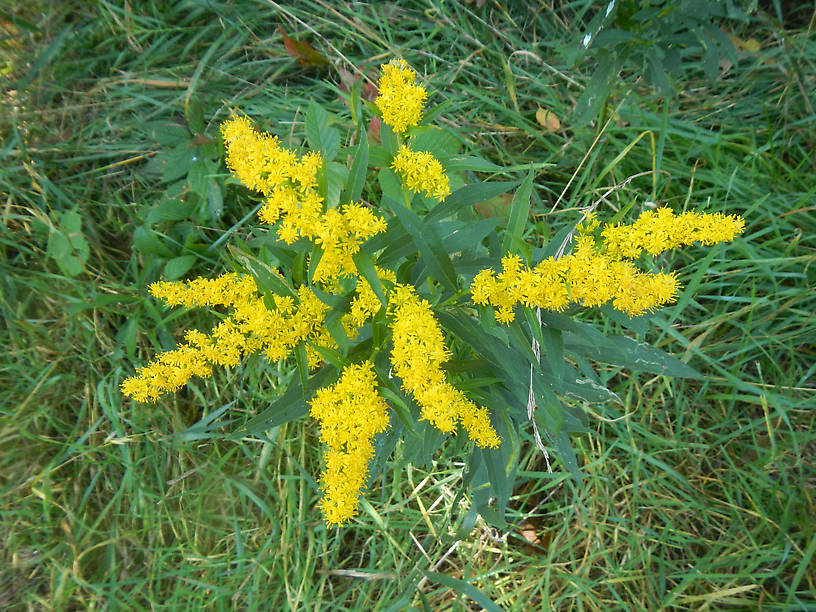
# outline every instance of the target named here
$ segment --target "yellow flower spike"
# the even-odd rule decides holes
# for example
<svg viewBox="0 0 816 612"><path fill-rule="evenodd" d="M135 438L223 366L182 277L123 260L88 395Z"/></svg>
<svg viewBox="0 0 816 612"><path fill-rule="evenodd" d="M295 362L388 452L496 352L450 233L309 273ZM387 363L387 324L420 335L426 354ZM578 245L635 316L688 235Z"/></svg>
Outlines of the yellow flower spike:
<svg viewBox="0 0 816 612"><path fill-rule="evenodd" d="M370 284L364 278L358 278L355 295L350 304L350 311L343 316L341 320L349 340L357 339L358 330L380 310L381 304ZM393 271L375 266L375 270L379 279L396 283L396 276Z"/></svg>
<svg viewBox="0 0 816 612"><path fill-rule="evenodd" d="M228 306L245 301L250 296L257 292L257 288L251 276L241 277L234 273L228 273L213 279L198 278L182 282L159 282L151 284L149 288L151 295L162 300L169 306L214 306L221 305Z"/></svg>
<svg viewBox="0 0 816 612"><path fill-rule="evenodd" d="M246 116L233 116L220 126L226 150L226 163L234 176L250 189L267 194L276 186L284 183L292 177L297 163L297 157L295 153L281 147L278 140L275 136L257 131Z"/></svg>
<svg viewBox="0 0 816 612"><path fill-rule="evenodd" d="M428 196L443 202L447 196L451 194L449 179L440 162L430 153L413 151L405 145L401 145L390 167L397 172L409 190L415 193L426 192Z"/></svg>
<svg viewBox="0 0 816 612"><path fill-rule="evenodd" d="M562 310L571 302L577 302L586 307L599 306L611 301L614 308L631 316L638 316L675 301L680 286L674 274L642 272L631 262L645 250L654 255L669 249L698 242L708 245L731 240L744 230L744 221L741 217L719 213L684 213L676 216L668 207L652 211L646 211L631 225L620 226L605 224L601 230L602 242L597 244L593 233L600 225L592 213L578 229L573 252L557 260L549 258L541 262L532 270L521 266L517 256L505 256L502 260L503 271L497 275L491 270L482 270L475 276L470 288L474 303L494 306L496 321L507 324L514 320L513 307L520 302L527 308L536 307L557 311Z"/></svg>
<svg viewBox="0 0 816 612"><path fill-rule="evenodd" d="M146 366L137 369L137 375L125 379L120 386L122 393L140 402L147 402L154 401L163 393L179 390L192 376L208 377L212 374L212 370L206 359L202 350L189 344L185 344L172 351L168 351L160 355L157 359Z"/></svg>
<svg viewBox="0 0 816 612"><path fill-rule="evenodd" d="M336 383L317 392L310 403L310 415L319 421L321 440L329 447L325 457L326 466L321 479L322 500L319 504L328 526L344 524L358 513L359 498L364 487L370 459L374 455L373 440L375 435L386 430L389 425L387 406L377 392L376 376L371 363L367 361L359 365L347 366Z"/></svg>
<svg viewBox="0 0 816 612"><path fill-rule="evenodd" d="M444 433L455 433L456 423L461 423L472 440L480 447L498 447L500 439L490 423L487 409L479 408L460 391L448 383L440 366L448 359L450 354L444 343L442 333L427 301L419 298L411 286L396 284L389 297L389 309L393 315L393 346L391 361L395 372L402 380L403 388L412 394L421 410L421 418L427 420Z"/></svg>
<svg viewBox="0 0 816 612"><path fill-rule="evenodd" d="M601 232L603 240L602 250L613 259L636 259L644 250L655 256L667 250L699 242L703 245L708 246L721 242L728 242L744 231L744 221L740 216L718 213L703 213L687 212L676 215L668 208L662 207L655 210L644 211L636 221L629 225L617 225L605 224Z"/></svg>
<svg viewBox="0 0 816 612"><path fill-rule="evenodd" d="M171 306L227 306L232 312L215 327L209 336L199 331L189 330L185 336L186 343L173 350L161 354L151 363L137 371L137 375L122 382L121 387L123 393L138 401L154 401L163 393L179 389L193 376L209 377L212 373L211 366L235 367L246 354L263 352L269 360L274 362L291 355L294 348L302 341L334 349L336 345L325 327L325 318L329 310L307 286L298 288L298 304L289 296L274 296L277 310L267 309L252 277L229 273L213 279L196 279L184 282L164 282L151 285L151 293ZM310 367L316 367L321 361L320 354L308 345L307 352Z"/></svg>
<svg viewBox="0 0 816 612"><path fill-rule="evenodd" d="M404 133L409 126L417 125L422 115L422 108L427 98L427 91L420 85L415 84L416 74L403 59L396 59L381 66L383 73L379 81L378 88L379 94L374 102L381 112L383 122L390 126L398 133Z"/></svg>
<svg viewBox="0 0 816 612"><path fill-rule="evenodd" d="M600 254L590 254L585 250L578 255L569 254L558 260L548 258L532 269L525 267L517 271L512 260L510 270L505 270L496 277L492 270L482 270L475 276L470 288L473 301L478 304L494 306L497 323L508 324L514 320L513 306L520 303L529 308L538 307L559 312L572 302L580 302L586 307L599 306L611 300L615 308L634 317L674 301L679 285L673 275L648 273L637 270L629 260L617 261Z"/></svg>
<svg viewBox="0 0 816 612"><path fill-rule="evenodd" d="M369 238L384 231L388 227L385 221L363 205L352 202L340 208L327 211L323 218L322 223L317 229L315 243L320 244L323 249L323 254L314 273L314 282L325 283L334 278L352 276L358 272L352 258L359 250L362 243Z"/></svg>

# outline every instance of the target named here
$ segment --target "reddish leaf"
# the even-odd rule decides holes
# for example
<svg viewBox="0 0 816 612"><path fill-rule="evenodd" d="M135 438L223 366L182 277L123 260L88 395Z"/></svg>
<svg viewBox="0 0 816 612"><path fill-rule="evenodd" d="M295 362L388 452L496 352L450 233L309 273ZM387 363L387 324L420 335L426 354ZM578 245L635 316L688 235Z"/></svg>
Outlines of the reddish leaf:
<svg viewBox="0 0 816 612"><path fill-rule="evenodd" d="M368 131L368 135L372 142L381 143L381 119L375 116L371 120L369 124Z"/></svg>
<svg viewBox="0 0 816 612"><path fill-rule="evenodd" d="M478 214L485 218L498 217L506 224L509 217L510 211L512 204L512 195L508 194L504 194L479 203L474 206Z"/></svg>
<svg viewBox="0 0 816 612"><path fill-rule="evenodd" d="M349 93L356 82L362 78L360 75L356 75L344 68L337 68L340 79L339 89L345 93ZM370 78L363 82L361 90L361 97L366 100L373 102L378 95L378 91L374 82L377 78ZM372 76L370 71L365 74L370 77Z"/></svg>
<svg viewBox="0 0 816 612"><path fill-rule="evenodd" d="M541 126L545 128L545 130L550 132L559 130L561 127L561 122L558 116L555 115L552 111L539 107L536 113L536 119Z"/></svg>
<svg viewBox="0 0 816 612"><path fill-rule="evenodd" d="M289 37L284 31L280 25L277 26L283 38L284 46L288 54L293 57L297 58L301 66L305 67L316 66L323 66L329 64L329 60L308 44Z"/></svg>

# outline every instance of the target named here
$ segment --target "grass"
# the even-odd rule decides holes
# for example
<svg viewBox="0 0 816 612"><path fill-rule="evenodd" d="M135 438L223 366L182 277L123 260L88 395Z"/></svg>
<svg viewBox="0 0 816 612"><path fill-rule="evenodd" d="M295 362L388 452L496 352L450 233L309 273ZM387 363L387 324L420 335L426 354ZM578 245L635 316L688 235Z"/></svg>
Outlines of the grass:
<svg viewBox="0 0 816 612"><path fill-rule="evenodd" d="M450 587L467 582L504 609L602 610L617 609L812 609L816 608L815 456L816 234L812 90L816 57L811 18L781 26L772 15L760 15L734 33L762 44L714 81L704 78L695 57L688 58L677 100L656 98L634 72L612 94L613 121L571 127L569 117L592 63L573 70L559 53L579 37L574 3L507 10L491 3L460 2L358 5L311 2L284 4L244 1L232 3L140 3L138 14L103 0L92 4L33 2L0 20L4 87L0 181L0 304L4 353L0 361L0 608L21 609L478 609ZM459 496L463 469L455 451L429 466L406 465L400 445L365 499L360 517L347 529L326 531L315 508L320 446L313 423L295 421L238 443L186 431L203 416L229 405L213 432L220 435L263 407L290 371L255 362L195 384L155 405L135 405L119 396L118 382L172 340L173 329L199 322L195 314L166 314L144 299L146 284L161 277L168 258L133 249L136 232L164 195L156 159L167 151L167 124L194 120L198 104L210 135L233 108L298 133L309 98L323 102L344 121L336 68L365 73L397 53L428 75L434 102L450 101L443 120L458 131L466 147L509 167L548 162L537 175L531 241L542 243L577 217L576 209L599 200L603 215L646 201L744 214L748 226L743 238L724 248L684 250L668 259L689 291L656 317L646 340L687 360L706 375L698 382L600 368L600 375L625 401L591 408L590 432L575 438L583 479L574 482L557 461L552 474L530 440L526 440L506 534L468 516ZM255 204L231 186L221 216L185 229L156 225L175 256L193 255L189 274L213 275L226 265L208 246L234 228L236 238L250 231L243 219ZM334 68L303 68L285 49L277 25L330 57ZM534 120L539 105L561 117L566 129L549 135ZM79 273L71 275L69 255L77 257ZM610 322L587 312L600 327Z"/></svg>

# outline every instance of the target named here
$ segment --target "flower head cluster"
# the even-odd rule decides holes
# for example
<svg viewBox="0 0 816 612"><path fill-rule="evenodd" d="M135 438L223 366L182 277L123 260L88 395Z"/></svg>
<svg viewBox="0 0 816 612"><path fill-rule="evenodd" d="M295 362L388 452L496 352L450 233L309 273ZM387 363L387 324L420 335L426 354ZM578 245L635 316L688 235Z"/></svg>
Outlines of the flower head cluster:
<svg viewBox="0 0 816 612"><path fill-rule="evenodd" d="M342 323L349 338L356 339L359 329L380 310L381 304L374 291L366 280L359 278L357 284L355 295L350 304L350 310L342 318ZM393 271L375 266L375 270L379 279L396 283L396 276Z"/></svg>
<svg viewBox="0 0 816 612"><path fill-rule="evenodd" d="M389 424L387 406L376 391L376 376L371 363L366 361L362 364L346 366L336 384L319 390L311 402L310 415L320 422L320 438L328 447L325 457L325 469L320 483L323 496L320 505L327 525L340 525L356 515L359 497L364 486L370 460L374 454L373 439L376 434L385 431Z"/></svg>
<svg viewBox="0 0 816 612"><path fill-rule="evenodd" d="M477 406L460 391L448 383L440 366L448 359L450 354L444 343L442 333L434 317L429 303L417 296L413 287L398 284L391 292L389 298L389 308L393 314L393 347L391 359L395 372L402 380L403 388L412 393L421 410L421 417L445 433L454 433L457 422L462 424L468 435L479 447L498 447L501 440L490 423L489 415L486 408Z"/></svg>
<svg viewBox="0 0 816 612"><path fill-rule="evenodd" d="M234 116L222 124L221 131L226 149L226 163L234 175L248 188L268 195L274 187L295 179L304 179L307 183L314 180L314 175L321 162L312 158L299 162L295 153L281 146L277 138L271 134L258 132L251 124L246 116ZM313 174L309 176L311 170L315 170Z"/></svg>
<svg viewBox="0 0 816 612"><path fill-rule="evenodd" d="M200 279L184 282L162 282L151 285L150 292L171 306L228 306L232 312L208 334L195 330L186 331L185 342L176 349L160 354L154 361L138 370L136 376L125 379L121 385L122 392L138 401L155 401L162 393L178 390L193 376L207 377L211 375L213 365L235 367L245 354L262 353L272 362L289 356L296 345L305 341L321 346L332 347L337 346L323 324L329 307L320 301L308 287L303 286L298 289L298 303L290 296L274 296L275 309L267 309L252 277L226 274L212 280ZM307 345L307 355L310 366L315 367L320 361L319 353Z"/></svg>
<svg viewBox="0 0 816 612"><path fill-rule="evenodd" d="M514 320L514 306L520 302L526 307L536 307L557 311L563 310L572 301L588 307L601 305L611 301L614 308L632 316L643 314L675 301L680 286L674 274L644 272L635 267L630 259L646 249L653 253L698 240L708 244L732 239L743 227L743 219L717 214L689 213L676 218L670 211L646 216L648 220L638 227L640 220L631 226L605 226L601 233L605 241L598 246L591 232L599 225L591 219L581 227L573 252L559 259L547 258L533 268L525 267L517 255L508 255L502 259L502 272L498 274L489 269L481 270L472 281L471 292L474 302L495 307L496 321L506 324ZM688 231L675 230L681 226L698 228ZM656 223L656 219L663 219L663 225Z"/></svg>
<svg viewBox="0 0 816 612"><path fill-rule="evenodd" d="M438 159L430 153L412 151L407 145L401 145L390 167L397 172L407 187L414 193L425 192L431 197L442 202L451 193L449 179Z"/></svg>
<svg viewBox="0 0 816 612"><path fill-rule="evenodd" d="M421 117L423 105L427 97L427 92L421 85L415 84L416 74L403 59L396 59L382 66L383 73L379 81L378 87L379 95L374 101L382 115L382 119L385 123L393 128L395 132L404 133L409 126L417 125Z"/></svg>
<svg viewBox="0 0 816 612"><path fill-rule="evenodd" d="M386 230L386 221L363 205L351 202L339 208L323 212L324 202L316 190L317 174L323 163L319 153L309 152L301 157L281 147L274 136L256 131L245 117L233 117L221 125L227 152L227 163L233 173L245 186L262 192L267 197L259 213L260 220L271 225L278 223L277 236L289 245L302 237L322 246L323 254L314 274L315 282L324 283L335 277L354 275L356 271L352 258L364 240Z"/></svg>
<svg viewBox="0 0 816 612"><path fill-rule="evenodd" d="M686 212L676 215L670 208L662 207L655 210L644 211L634 223L629 225L618 225L606 224L601 232L604 243L603 248L608 255L617 259L623 258L636 259L644 250L654 255L673 248L690 245L696 241L706 246L729 241L744 230L744 221L740 216L718 213L708 213Z"/></svg>

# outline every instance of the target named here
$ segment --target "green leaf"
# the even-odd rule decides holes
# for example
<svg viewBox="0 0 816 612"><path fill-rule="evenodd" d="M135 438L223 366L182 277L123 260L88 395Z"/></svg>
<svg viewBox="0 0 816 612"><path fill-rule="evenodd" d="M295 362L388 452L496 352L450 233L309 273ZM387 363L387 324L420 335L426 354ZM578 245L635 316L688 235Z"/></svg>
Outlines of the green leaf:
<svg viewBox="0 0 816 612"><path fill-rule="evenodd" d="M253 277L259 289L264 293L273 293L282 296L290 296L297 301L297 294L272 267L232 245L228 245L228 250Z"/></svg>
<svg viewBox="0 0 816 612"><path fill-rule="evenodd" d="M148 255L156 255L162 257L171 257L173 253L150 227L146 226L141 226L134 231L133 240L133 248L139 252Z"/></svg>
<svg viewBox="0 0 816 612"><path fill-rule="evenodd" d="M387 265L396 261L408 255L414 251L414 247L408 234L402 226L398 218L393 218L389 220L387 231L377 235L369 239L366 243L366 250L371 253L385 249L378 259L382 265Z"/></svg>
<svg viewBox="0 0 816 612"><path fill-rule="evenodd" d="M116 332L116 341L125 346L125 352L129 359L136 360L136 343L138 339L139 331L139 327L137 324L137 318L134 317L127 320Z"/></svg>
<svg viewBox="0 0 816 612"><path fill-rule="evenodd" d="M282 396L275 401L271 406L249 420L246 425L229 436L229 440L238 440L246 436L260 434L282 424L303 418L308 412L307 402L314 394L316 390L328 385L338 375L336 369L332 367L324 367L313 375L308 381L304 388L299 384L291 385Z"/></svg>
<svg viewBox="0 0 816 612"><path fill-rule="evenodd" d="M632 317L614 308L610 302L600 307L601 312L612 321L629 329L642 336L645 335L649 328L650 314Z"/></svg>
<svg viewBox="0 0 816 612"><path fill-rule="evenodd" d="M305 400L305 392L309 375L308 361L306 353L305 342L301 342L294 348L294 352L300 381L301 388L303 391L303 396Z"/></svg>
<svg viewBox="0 0 816 612"><path fill-rule="evenodd" d="M577 101L573 117L573 123L576 127L584 125L595 118L603 107L615 84L622 66L622 61L614 51L606 54L601 55L599 63L589 82Z"/></svg>
<svg viewBox="0 0 816 612"><path fill-rule="evenodd" d="M187 177L187 181L191 191L198 195L202 201L206 201L208 189L209 171L205 159L195 158L192 162Z"/></svg>
<svg viewBox="0 0 816 612"><path fill-rule="evenodd" d="M223 213L223 196L222 187L215 178L211 177L207 179L207 189L206 193L207 211L210 219L217 219L221 217Z"/></svg>
<svg viewBox="0 0 816 612"><path fill-rule="evenodd" d="M456 273L449 256L440 241L433 224L425 223L413 212L392 198L384 197L383 201L394 211L420 253L425 264L435 279L452 291L456 291Z"/></svg>
<svg viewBox="0 0 816 612"><path fill-rule="evenodd" d="M377 275L374 264L370 256L363 249L352 256L352 258L358 271L369 284L382 305L385 307L387 303L385 295L379 278Z"/></svg>
<svg viewBox="0 0 816 612"><path fill-rule="evenodd" d="M537 422L552 438L556 438L560 434L563 422L563 416L562 403L551 389L544 389L544 392L538 395L537 407L534 414Z"/></svg>
<svg viewBox="0 0 816 612"><path fill-rule="evenodd" d="M203 133L205 129L204 112L199 97L196 95L190 95L185 102L185 118L190 131L195 134Z"/></svg>
<svg viewBox="0 0 816 612"><path fill-rule="evenodd" d="M552 372L554 377L558 380L563 380L564 374L564 346L562 332L558 330L550 327L546 327L541 330L541 349Z"/></svg>
<svg viewBox="0 0 816 612"><path fill-rule="evenodd" d="M484 456L484 460L491 483L492 495L496 500L494 507L503 518L505 508L513 491L520 450L520 441L517 428L505 410L499 413L493 411L491 422L502 440L501 445L495 449L480 449Z"/></svg>
<svg viewBox="0 0 816 612"><path fill-rule="evenodd" d="M185 143L157 156L154 158L158 167L162 174L162 183L168 183L180 179L186 175L190 170L194 155L194 148Z"/></svg>
<svg viewBox="0 0 816 612"><path fill-rule="evenodd" d="M529 215L534 174L534 170L531 168L528 174L515 194L513 198L509 219L502 243L502 253L521 253L524 247L523 234Z"/></svg>
<svg viewBox="0 0 816 612"><path fill-rule="evenodd" d="M74 210L57 213L58 226L51 226L46 252L49 256L53 258L62 272L68 276L76 276L82 273L90 254L89 244L82 233L82 218L79 213Z"/></svg>
<svg viewBox="0 0 816 612"><path fill-rule="evenodd" d="M344 357L348 355L349 349L350 341L341 320L343 313L341 310L332 310L326 318L325 323L326 328L337 345L341 353ZM314 348L323 354L319 346Z"/></svg>
<svg viewBox="0 0 816 612"><path fill-rule="evenodd" d="M237 402L237 400L233 400L203 417L197 422L185 430L172 435L173 438L185 441L193 441L205 439L209 439L222 436L216 430L226 426L235 421L237 419L232 419L225 421L217 422L218 418Z"/></svg>
<svg viewBox="0 0 816 612"><path fill-rule="evenodd" d="M516 182L484 182L466 185L458 189L446 198L444 202L436 206L425 218L428 223L439 221L445 218L455 216L459 211L501 195L519 184Z"/></svg>
<svg viewBox="0 0 816 612"><path fill-rule="evenodd" d="M581 474L578 469L578 461L568 435L563 429L555 438L556 454L577 483L581 481Z"/></svg>
<svg viewBox="0 0 816 612"><path fill-rule="evenodd" d="M143 124L143 128L147 130L151 138L163 146L168 148L189 143L191 135L188 129L183 125L170 121L156 121Z"/></svg>
<svg viewBox="0 0 816 612"><path fill-rule="evenodd" d="M368 170L368 163L369 153L368 138L365 129L361 128L358 133L359 143L355 152L353 161L349 172L346 189L342 197L342 203L355 202L359 200L363 190Z"/></svg>
<svg viewBox="0 0 816 612"><path fill-rule="evenodd" d="M321 152L324 163L328 163L334 159L340 147L340 134L338 130L329 126L329 114L325 109L313 100L310 100L305 119L306 134L311 148Z"/></svg>
<svg viewBox="0 0 816 612"><path fill-rule="evenodd" d="M379 184L382 190L383 197L389 197L396 201L400 201L404 198L404 194L401 183L395 172L389 168L384 168L379 171L377 176Z"/></svg>
<svg viewBox="0 0 816 612"><path fill-rule="evenodd" d="M327 208L336 208L341 202L341 193L347 181L348 173L348 168L344 165L337 162L329 162L324 167L326 182L325 196Z"/></svg>
<svg viewBox="0 0 816 612"><path fill-rule="evenodd" d="M586 356L597 361L621 366L631 370L640 371L669 376L701 379L702 375L693 368L679 359L649 344L621 335L608 335L600 334L603 340L599 342L584 335L573 333L568 333L564 335L564 346L569 350Z"/></svg>
<svg viewBox="0 0 816 612"><path fill-rule="evenodd" d="M414 151L428 152L441 159L445 159L457 153L461 144L458 138L449 131L435 126L425 126L412 129L411 133L410 148ZM447 164L445 166L447 170Z"/></svg>
<svg viewBox="0 0 816 612"><path fill-rule="evenodd" d="M310 342L309 344L310 348L318 353L324 361L330 364L340 371L346 367L348 363L343 354L334 349Z"/></svg>
<svg viewBox="0 0 816 612"><path fill-rule="evenodd" d="M383 168L388 166L391 162L393 158L392 154L388 152L385 148L378 144L369 144L369 165L376 168Z"/></svg>
<svg viewBox="0 0 816 612"><path fill-rule="evenodd" d="M485 237L495 230L496 224L496 219L484 219L474 222L457 222L446 224L437 224L442 243L447 251L452 254L461 252L480 244Z"/></svg>
<svg viewBox="0 0 816 612"><path fill-rule="evenodd" d="M359 126L363 125L362 124L363 117L361 99L362 101L361 90L363 82L363 78L357 78L352 85L347 103L351 116L353 122Z"/></svg>
<svg viewBox="0 0 816 612"><path fill-rule="evenodd" d="M456 593L465 595L474 602L488 612L502 612L502 609L497 605L486 595L469 583L462 580L431 571L419 570L429 579L451 589Z"/></svg>
<svg viewBox="0 0 816 612"><path fill-rule="evenodd" d="M382 121L380 134L381 138L381 144L391 157L395 156L398 148L398 141L396 136L391 127Z"/></svg>
<svg viewBox="0 0 816 612"><path fill-rule="evenodd" d="M445 167L448 172L461 171L466 171L489 172L493 173L502 171L502 167L482 158L474 156L456 156L448 158L445 162Z"/></svg>
<svg viewBox="0 0 816 612"><path fill-rule="evenodd" d="M176 221L189 219L194 213L197 207L196 203L190 200L170 199L166 199L150 210L146 217L147 223L158 223L164 221Z"/></svg>
<svg viewBox="0 0 816 612"><path fill-rule="evenodd" d="M198 258L196 255L184 255L168 260L164 267L164 277L170 280L175 280L183 276L195 263Z"/></svg>

